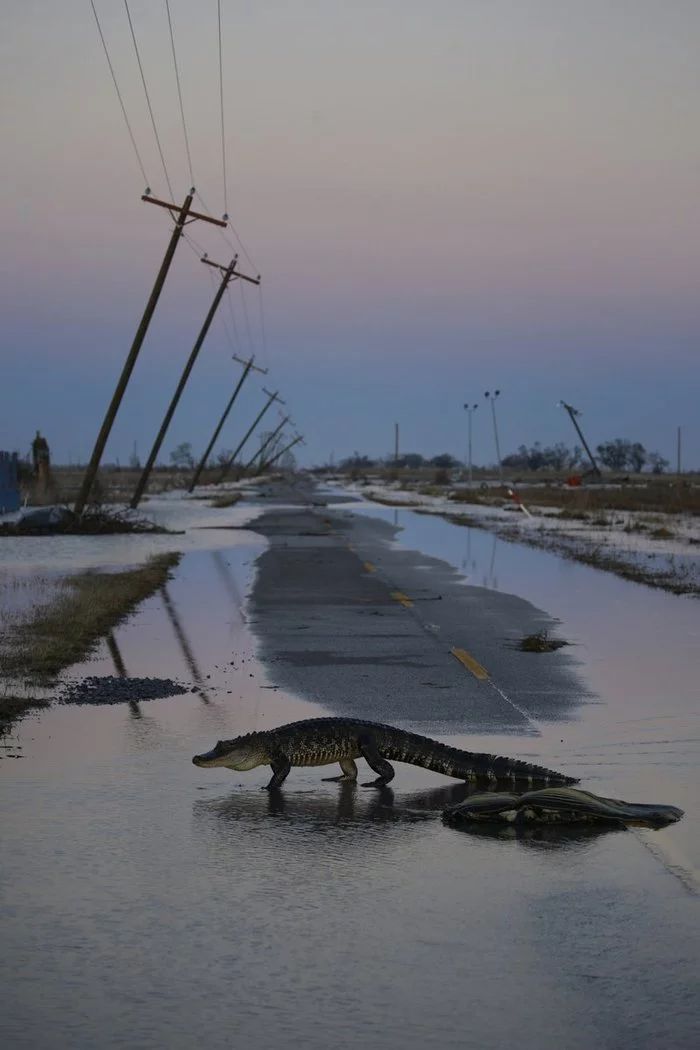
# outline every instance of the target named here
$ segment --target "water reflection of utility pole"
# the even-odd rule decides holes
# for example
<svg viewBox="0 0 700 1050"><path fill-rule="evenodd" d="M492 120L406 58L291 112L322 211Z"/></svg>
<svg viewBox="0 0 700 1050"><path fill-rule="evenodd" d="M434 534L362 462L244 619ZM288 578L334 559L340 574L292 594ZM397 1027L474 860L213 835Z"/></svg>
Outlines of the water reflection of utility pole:
<svg viewBox="0 0 700 1050"><path fill-rule="evenodd" d="M498 582L495 576L495 569L496 551L498 543L498 536L494 533L488 576L484 576L484 586L489 587L492 589L498 589Z"/></svg>
<svg viewBox="0 0 700 1050"><path fill-rule="evenodd" d="M161 593L165 609L180 647L183 657L195 683L199 689L199 694L204 703L210 703L205 691L203 677L200 671L176 610L175 606L167 590L165 583L161 588Z"/></svg>
<svg viewBox="0 0 700 1050"><path fill-rule="evenodd" d="M221 551L211 551L212 558L226 590L231 600L233 606L240 618L241 622L245 623L245 619L242 611L242 600L234 578L232 573L229 572L229 568Z"/></svg>
<svg viewBox="0 0 700 1050"><path fill-rule="evenodd" d="M128 673L115 637L113 631L110 631L106 638L106 643L114 664L117 675L123 679L128 677ZM130 713L135 719L141 719L143 716L138 702L134 700L129 700L128 705Z"/></svg>
<svg viewBox="0 0 700 1050"><path fill-rule="evenodd" d="M471 555L471 528L467 526L466 530L467 534L466 549L461 565L463 570L469 570L472 568Z"/></svg>
<svg viewBox="0 0 700 1050"><path fill-rule="evenodd" d="M106 637L106 643L113 661L117 675L121 678L127 678L128 674L113 632L111 630Z"/></svg>

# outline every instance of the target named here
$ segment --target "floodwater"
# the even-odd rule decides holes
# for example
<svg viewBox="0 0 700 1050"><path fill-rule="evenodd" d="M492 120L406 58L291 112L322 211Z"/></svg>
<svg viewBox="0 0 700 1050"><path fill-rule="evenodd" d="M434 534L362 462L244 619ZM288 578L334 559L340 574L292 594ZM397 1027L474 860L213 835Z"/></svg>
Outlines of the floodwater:
<svg viewBox="0 0 700 1050"><path fill-rule="evenodd" d="M3 849L0 855L3 931L0 959L5 996L0 1033L11 1050L185 1050L239 1046L262 1050L285 1046L497 1050L512 1045L575 1050L693 1046L700 1035L700 911L684 828L696 826L697 797L679 825L661 832L552 835L472 834L445 828L435 813L465 788L422 770L402 766L392 789L368 790L321 782L322 770L294 770L279 796L260 791L269 770L241 774L196 769L190 757L220 738L320 713L316 707L274 688L257 664L243 599L261 542L252 532L233 532L222 550L220 532L209 534L218 549L186 553L176 579L114 635L122 661L131 676L163 675L199 684L200 692L153 702L105 708L57 708L23 721L4 753L23 757L0 762ZM443 522L402 512L399 542L463 564L471 581L518 592L562 619L562 633L575 643L602 703L584 707L581 722L555 728L577 753L596 754L613 741L610 781L650 788L629 797L685 805L677 793L695 768L691 736L700 736L692 684L662 656L674 624L685 632L672 651L680 662L697 626L693 604L640 588L617 596L616 580L541 552L506 544ZM91 674L116 673L106 645L85 670ZM638 630L657 627L640 645L625 619L632 615ZM681 855L676 878L668 860L675 848ZM654 754L664 736L668 750L662 762ZM657 623L659 597L668 623ZM653 854L644 842L647 835L660 845ZM662 665L653 671L652 647Z"/></svg>
<svg viewBox="0 0 700 1050"><path fill-rule="evenodd" d="M560 620L556 636L569 641L585 681L600 701L586 704L566 727L540 725L540 732L563 737L566 747L557 749L563 761L569 754L596 769L598 783L592 789L600 793L642 800L642 796L680 806L690 813L700 811L700 685L697 672L700 643L700 600L672 595L555 555L503 539L483 529L455 525L437 516L362 503L352 508L398 526L396 544L444 560L464 573L466 583L519 595ZM700 886L700 829L696 821L686 819L674 831L674 859L688 868ZM675 854L682 847L683 861Z"/></svg>

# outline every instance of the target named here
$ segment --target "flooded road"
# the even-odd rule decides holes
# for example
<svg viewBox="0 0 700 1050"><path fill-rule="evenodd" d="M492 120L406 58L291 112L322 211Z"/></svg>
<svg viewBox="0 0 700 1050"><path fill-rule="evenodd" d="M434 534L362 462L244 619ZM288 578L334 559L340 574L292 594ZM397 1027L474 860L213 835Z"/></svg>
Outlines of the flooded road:
<svg viewBox="0 0 700 1050"><path fill-rule="evenodd" d="M697 691L672 664L691 657L679 638L666 664L663 648L677 626L688 640L697 625L692 604L638 587L618 606L597 572L563 562L546 553L500 543L492 565L492 537L403 512L397 543L453 563L465 556L472 582L523 596L561 619L586 688L563 722L537 719L538 737L518 735L518 724L478 736L478 747L520 754L536 747L569 754L594 780L584 786L624 788L630 798L687 805L683 822L653 836L661 853L652 854L637 831L574 835L465 833L441 825L441 805L464 795L464 786L414 767L399 766L393 787L378 791L321 782L334 770L294 769L280 795L261 792L270 770L236 773L196 769L190 757L218 739L322 713L320 706L275 687L274 664L260 664L246 592L265 542L251 531L214 534L216 549L187 552L175 579L114 634L122 664L131 676L166 675L192 684L198 692L145 703L103 708L57 708L19 723L12 749L24 757L0 762L2 826L0 873L3 913L1 961L6 1001L0 1032L11 1050L100 1050L247 1046L261 1050L293 1043L308 1047L449 1048L497 1050L510 1045L577 1050L693 1046L700 1035L700 902L691 879L670 874L668 856L676 848L688 870L697 834ZM84 670L91 675L119 673L107 644ZM651 644L636 646L623 612L646 630L655 624L656 666ZM465 723L450 739L474 748ZM243 508L227 515L242 524L252 515ZM670 603L660 621L656 597Z"/></svg>

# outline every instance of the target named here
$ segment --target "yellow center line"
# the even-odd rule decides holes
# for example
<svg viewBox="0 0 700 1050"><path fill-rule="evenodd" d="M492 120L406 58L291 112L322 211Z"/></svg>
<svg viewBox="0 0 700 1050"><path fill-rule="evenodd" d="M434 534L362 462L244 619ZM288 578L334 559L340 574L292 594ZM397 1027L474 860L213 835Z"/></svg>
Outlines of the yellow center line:
<svg viewBox="0 0 700 1050"><path fill-rule="evenodd" d="M450 651L456 658L461 663L478 679L482 680L490 678L485 668L472 656L464 649L452 647Z"/></svg>
<svg viewBox="0 0 700 1050"><path fill-rule="evenodd" d="M413 603L406 595L399 591L390 591L390 596L397 601L407 608L413 607Z"/></svg>
<svg viewBox="0 0 700 1050"><path fill-rule="evenodd" d="M363 563L366 571L370 573L374 573L376 571L376 567L370 562L366 561Z"/></svg>

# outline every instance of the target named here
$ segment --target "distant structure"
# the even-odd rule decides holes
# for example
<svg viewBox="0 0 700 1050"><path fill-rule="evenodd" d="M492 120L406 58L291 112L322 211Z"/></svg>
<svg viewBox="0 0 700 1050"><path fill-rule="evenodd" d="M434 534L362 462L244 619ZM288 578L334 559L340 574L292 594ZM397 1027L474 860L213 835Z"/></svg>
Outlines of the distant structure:
<svg viewBox="0 0 700 1050"><path fill-rule="evenodd" d="M46 438L42 436L38 429L36 435L32 443L32 452L33 472L35 476L39 476L40 466L44 462L50 469L50 450Z"/></svg>
<svg viewBox="0 0 700 1050"><path fill-rule="evenodd" d="M50 450L46 438L42 436L38 429L32 444L32 453L33 473L37 480L36 489L38 495L45 494L50 485Z"/></svg>

